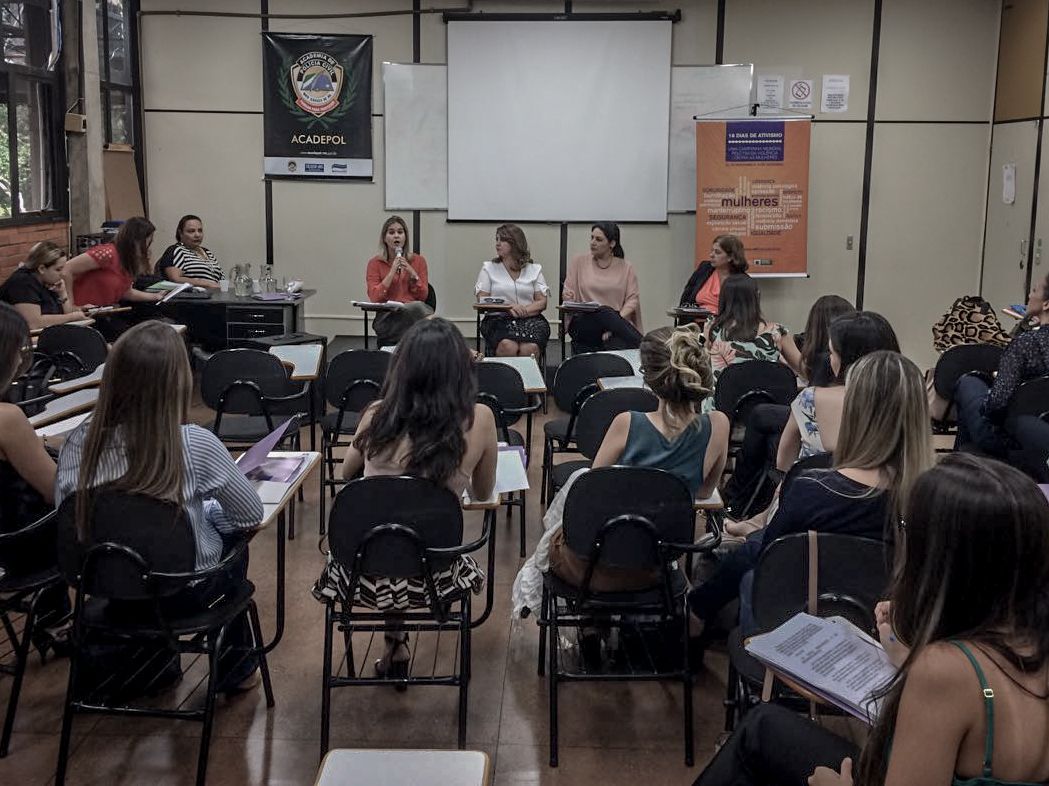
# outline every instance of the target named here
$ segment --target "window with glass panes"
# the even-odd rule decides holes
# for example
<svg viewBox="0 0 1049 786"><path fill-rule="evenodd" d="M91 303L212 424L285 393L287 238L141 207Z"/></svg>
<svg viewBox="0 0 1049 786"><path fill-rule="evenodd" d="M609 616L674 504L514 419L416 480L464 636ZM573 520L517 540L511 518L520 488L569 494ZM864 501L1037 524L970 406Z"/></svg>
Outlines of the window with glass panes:
<svg viewBox="0 0 1049 786"><path fill-rule="evenodd" d="M106 143L134 144L133 70L131 48L132 17L130 0L99 0L96 5L102 108Z"/></svg>
<svg viewBox="0 0 1049 786"><path fill-rule="evenodd" d="M49 216L63 211L65 202L64 166L61 145L64 132L61 125L59 52L55 43L59 34L52 22L50 1L46 0L25 0L21 2L0 2L0 166L0 223L14 223L18 220Z"/></svg>

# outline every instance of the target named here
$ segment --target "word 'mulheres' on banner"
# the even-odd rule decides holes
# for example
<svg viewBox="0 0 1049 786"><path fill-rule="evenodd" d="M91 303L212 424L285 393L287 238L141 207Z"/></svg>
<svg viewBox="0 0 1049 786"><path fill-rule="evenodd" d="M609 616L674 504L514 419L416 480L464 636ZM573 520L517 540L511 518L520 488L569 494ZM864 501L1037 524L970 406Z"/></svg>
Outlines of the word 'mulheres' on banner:
<svg viewBox="0 0 1049 786"><path fill-rule="evenodd" d="M767 120L755 118L730 121L698 121L696 128L697 155L696 264L707 257L711 245L717 235L730 234L739 236L754 266L751 272L757 275L804 275L807 271L807 227L810 120Z"/></svg>

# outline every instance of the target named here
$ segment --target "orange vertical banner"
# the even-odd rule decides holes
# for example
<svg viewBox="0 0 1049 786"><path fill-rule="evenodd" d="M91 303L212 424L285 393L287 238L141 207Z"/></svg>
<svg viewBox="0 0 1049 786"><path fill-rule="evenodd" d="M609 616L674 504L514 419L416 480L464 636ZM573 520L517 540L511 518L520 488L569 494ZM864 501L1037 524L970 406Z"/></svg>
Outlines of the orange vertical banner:
<svg viewBox="0 0 1049 786"><path fill-rule="evenodd" d="M724 234L738 235L744 244L752 275L803 276L807 274L807 227L809 159L811 122L807 119L782 119L742 118L728 121L698 121L696 125L697 161L696 244L696 265L706 259L714 237Z"/></svg>

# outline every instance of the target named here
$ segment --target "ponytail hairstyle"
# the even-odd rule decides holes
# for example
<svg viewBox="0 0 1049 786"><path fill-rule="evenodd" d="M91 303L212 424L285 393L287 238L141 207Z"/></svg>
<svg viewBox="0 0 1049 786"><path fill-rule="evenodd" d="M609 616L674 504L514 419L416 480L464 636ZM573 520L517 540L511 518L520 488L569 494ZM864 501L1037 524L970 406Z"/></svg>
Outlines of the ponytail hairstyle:
<svg viewBox="0 0 1049 786"><path fill-rule="evenodd" d="M890 591L892 625L896 636L911 650L906 660L878 697L882 706L858 764L855 783L865 786L883 786L899 708L909 671L928 645L955 639L968 640L983 651L993 650L1019 672L1035 673L1045 668L1049 655L1049 505L1035 483L1020 471L996 460L952 452L918 478L905 507L905 524L896 542L896 563ZM1022 654L1014 649L1020 641L1025 650Z"/></svg>
<svg viewBox="0 0 1049 786"><path fill-rule="evenodd" d="M45 240L37 243L31 248L23 266L28 270L35 273L53 266L67 257L67 252L52 241Z"/></svg>
<svg viewBox="0 0 1049 786"><path fill-rule="evenodd" d="M598 222L592 225L591 232L595 229L601 231L612 245L611 252L612 256L620 259L625 258L625 252L622 246L619 227L616 223L608 222Z"/></svg>
<svg viewBox="0 0 1049 786"><path fill-rule="evenodd" d="M640 346L641 372L645 382L658 398L666 402L673 419L682 421L682 425L691 421L700 403L712 393L714 381L710 358L701 329L693 323L675 329L664 327L651 331L643 337Z"/></svg>
<svg viewBox="0 0 1049 786"><path fill-rule="evenodd" d="M148 245L155 231L154 225L147 219L143 217L131 217L121 225L115 237L114 241L121 266L128 275L135 277L148 271L148 264L149 258Z"/></svg>
<svg viewBox="0 0 1049 786"><path fill-rule="evenodd" d="M533 261L530 252L525 234L518 225L506 223L498 226L495 233L497 241L509 243L511 250L511 256L522 269ZM501 259L497 256L491 261L495 263L501 263Z"/></svg>
<svg viewBox="0 0 1049 786"><path fill-rule="evenodd" d="M730 275L744 273L748 270L749 266L745 253L742 241L735 235L728 234L717 236L713 241L729 256Z"/></svg>

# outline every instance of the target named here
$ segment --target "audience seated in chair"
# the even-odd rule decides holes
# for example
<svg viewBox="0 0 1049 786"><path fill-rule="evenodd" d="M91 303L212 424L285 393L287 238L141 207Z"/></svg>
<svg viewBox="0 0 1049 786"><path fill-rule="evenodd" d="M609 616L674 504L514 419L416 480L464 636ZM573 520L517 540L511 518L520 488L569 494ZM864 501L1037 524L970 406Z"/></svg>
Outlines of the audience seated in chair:
<svg viewBox="0 0 1049 786"><path fill-rule="evenodd" d="M797 459L822 452L835 452L845 396L844 380L851 366L865 355L878 350L899 351L898 339L890 323L878 313L866 311L853 312L835 318L830 324L827 347L829 369L833 377L826 386L810 386L801 390L790 406L757 405L747 421L743 444L730 481L726 486L726 495L734 513L749 513L755 509L753 497L762 490L755 485L763 484L773 466L780 473L786 472ZM749 520L727 521L727 533L740 538L765 525L773 510L766 509Z"/></svg>
<svg viewBox="0 0 1049 786"><path fill-rule="evenodd" d="M878 630L886 652L900 671L884 691L880 714L863 748L782 707L763 703L747 713L739 726L695 782L695 786L758 786L781 783L827 786L974 783L1045 783L1049 777L1044 741L1049 734L1044 692L1049 675L1049 611L1044 601L1049 589L1049 510L1039 489L1019 472L997 462L954 453L919 477L904 502L904 536L896 540L898 570L887 602L877 605Z"/></svg>
<svg viewBox="0 0 1049 786"><path fill-rule="evenodd" d="M741 603L741 623L746 631L748 598L740 584L753 569L763 549L781 535L812 530L881 539L891 532L890 522L898 519L903 502L917 475L933 463L928 411L922 376L914 363L895 352L877 351L854 363L847 374L841 427L836 446L834 469L801 476L785 491L777 511L766 529L752 533L741 547L730 553L710 579L690 592L689 599L690 610L702 623L709 623L726 603L739 596Z"/></svg>
<svg viewBox="0 0 1049 786"><path fill-rule="evenodd" d="M220 563L229 540L255 530L263 518L263 505L251 482L244 477L217 436L199 426L186 423L192 388L192 375L182 339L164 323L144 322L126 331L115 343L106 364L93 416L69 434L59 455L55 495L56 506L75 493L78 499L77 522L84 523L93 490L106 485L129 494L140 494L181 505L189 519L196 543L196 570L204 569ZM227 573L188 588L183 606L205 609L229 587L237 585L247 574L247 550ZM257 660L240 658L236 671L220 675L225 691L253 684ZM246 648L254 644L249 622L245 614L227 631L226 641Z"/></svg>
<svg viewBox="0 0 1049 786"><path fill-rule="evenodd" d="M593 461L593 468L617 465L652 467L667 470L683 480L691 493L699 498L710 496L715 489L725 463L728 438L728 418L722 413L698 414L700 404L711 394L712 376L710 362L698 326L688 325L675 329L664 327L646 334L640 346L642 374L659 401L655 412L624 412L614 418ZM575 478L581 473L576 473L554 498L544 519L546 531L535 553L523 566L514 584L515 613L537 608L542 584L541 574L550 569L564 580L578 586L587 568L585 556L576 554L567 546L560 528L565 499ZM599 592L637 587L638 576L618 575L614 569L599 565L594 571L590 585Z"/></svg>
<svg viewBox="0 0 1049 786"><path fill-rule="evenodd" d="M470 353L459 330L448 321L437 318L417 322L402 336L382 388L382 398L365 409L354 438L346 452L341 471L345 480L356 476L409 475L428 479L453 491L457 496L468 490L475 499L486 499L493 493L497 460L497 443L494 416L486 406L475 403L477 386ZM357 602L392 615L427 603L427 590L422 577L400 581L381 576L366 576L360 580ZM468 587L479 593L485 577L473 560L464 556L437 577L438 594ZM375 667L380 676L405 674L411 657L407 635L393 632L385 635L385 652ZM313 590L318 599L337 598L351 585L350 566L330 561Z"/></svg>

